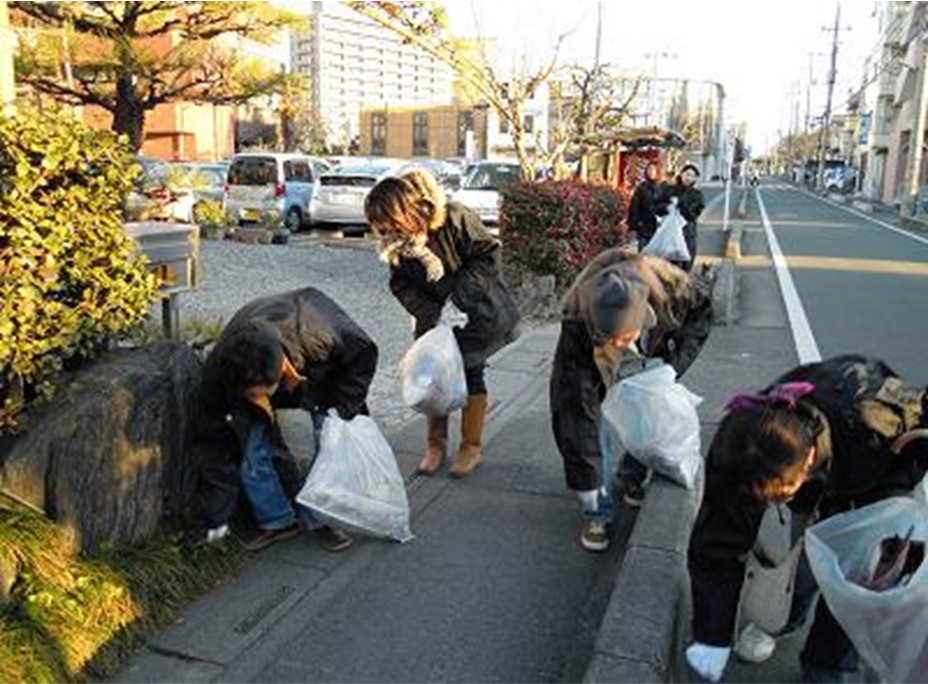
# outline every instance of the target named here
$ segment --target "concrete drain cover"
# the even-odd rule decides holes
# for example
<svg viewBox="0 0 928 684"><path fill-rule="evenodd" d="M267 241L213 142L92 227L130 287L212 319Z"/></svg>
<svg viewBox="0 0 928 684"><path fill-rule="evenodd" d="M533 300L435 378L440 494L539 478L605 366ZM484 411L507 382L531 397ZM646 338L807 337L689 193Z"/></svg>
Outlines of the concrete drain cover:
<svg viewBox="0 0 928 684"><path fill-rule="evenodd" d="M269 596L264 599L258 606L249 613L232 628L232 631L238 634L245 635L249 633L275 609L283 603L295 590L295 588L287 585L279 585L275 591Z"/></svg>

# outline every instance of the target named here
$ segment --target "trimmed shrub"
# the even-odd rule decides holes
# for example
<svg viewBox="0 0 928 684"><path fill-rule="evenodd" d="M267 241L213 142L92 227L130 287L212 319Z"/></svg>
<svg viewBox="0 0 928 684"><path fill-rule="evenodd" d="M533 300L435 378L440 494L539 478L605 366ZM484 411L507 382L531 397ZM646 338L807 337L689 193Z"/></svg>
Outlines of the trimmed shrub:
<svg viewBox="0 0 928 684"><path fill-rule="evenodd" d="M121 213L137 169L126 143L110 132L96 131L62 114L28 112L12 117L0 117L0 334L0 433L14 431L24 404L37 397L51 396L55 374L78 361L92 356L145 318L156 295L155 281L122 228Z"/></svg>
<svg viewBox="0 0 928 684"><path fill-rule="evenodd" d="M511 264L538 275L554 275L559 287L567 287L591 258L604 250L624 243L627 230L625 223L629 198L625 192L605 185L585 183L575 180L515 184L503 190L500 217L500 234L504 245L506 258Z"/></svg>

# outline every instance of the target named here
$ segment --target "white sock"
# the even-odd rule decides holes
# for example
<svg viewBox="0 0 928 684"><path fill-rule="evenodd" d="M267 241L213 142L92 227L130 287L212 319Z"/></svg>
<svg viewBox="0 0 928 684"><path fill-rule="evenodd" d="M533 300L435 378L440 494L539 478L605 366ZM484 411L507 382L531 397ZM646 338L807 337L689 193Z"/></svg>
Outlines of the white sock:
<svg viewBox="0 0 928 684"><path fill-rule="evenodd" d="M577 493L584 511L588 513L593 513L598 510L599 494L599 490L595 489L594 490L578 491Z"/></svg>

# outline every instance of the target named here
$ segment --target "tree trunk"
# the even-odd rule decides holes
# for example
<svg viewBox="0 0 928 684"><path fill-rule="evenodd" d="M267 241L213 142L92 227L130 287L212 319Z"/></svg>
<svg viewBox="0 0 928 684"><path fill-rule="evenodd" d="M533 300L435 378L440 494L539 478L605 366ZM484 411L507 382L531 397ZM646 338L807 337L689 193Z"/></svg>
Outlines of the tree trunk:
<svg viewBox="0 0 928 684"><path fill-rule="evenodd" d="M140 152L143 140L146 111L146 107L133 86L131 74L122 74L117 78L116 89L116 103L113 112L112 130L117 133L126 135L129 139L131 147L136 154Z"/></svg>

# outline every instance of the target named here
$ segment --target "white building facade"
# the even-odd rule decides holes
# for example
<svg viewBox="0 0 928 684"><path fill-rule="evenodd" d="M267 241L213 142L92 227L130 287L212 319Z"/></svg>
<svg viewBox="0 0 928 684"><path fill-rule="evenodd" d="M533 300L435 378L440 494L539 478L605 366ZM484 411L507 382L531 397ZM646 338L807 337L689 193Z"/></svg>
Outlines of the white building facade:
<svg viewBox="0 0 928 684"><path fill-rule="evenodd" d="M331 8L320 2L313 2L308 33L291 35L291 70L309 79L312 114L323 126L330 144L347 145L359 135L361 108L419 105L423 106L449 104L453 97L453 74L450 68L418 48L404 44L395 34L348 10Z"/></svg>

